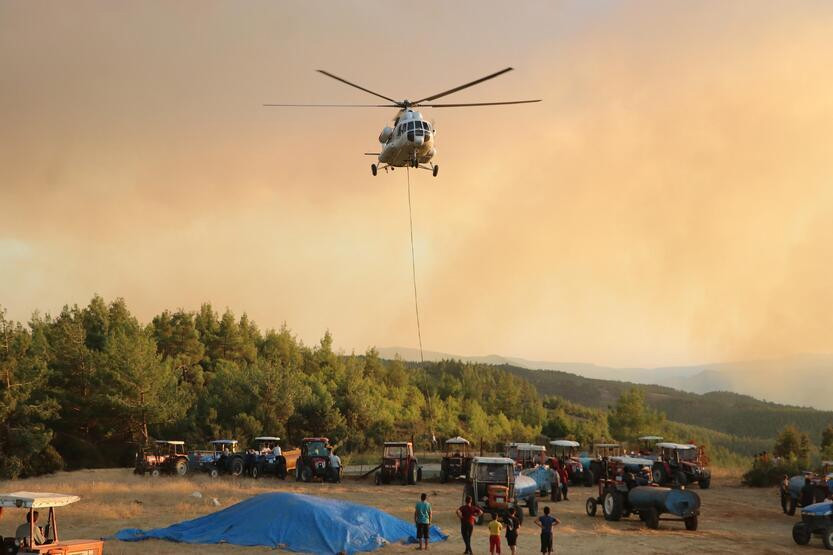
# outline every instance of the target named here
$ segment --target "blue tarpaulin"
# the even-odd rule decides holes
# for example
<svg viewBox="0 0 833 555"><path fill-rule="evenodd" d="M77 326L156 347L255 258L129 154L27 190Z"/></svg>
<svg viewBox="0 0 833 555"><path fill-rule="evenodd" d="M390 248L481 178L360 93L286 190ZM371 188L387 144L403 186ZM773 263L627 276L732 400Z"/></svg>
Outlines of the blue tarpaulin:
<svg viewBox="0 0 833 555"><path fill-rule="evenodd" d="M350 502L292 493L268 493L256 496L214 513L167 527L149 530L123 529L113 536L120 541L137 541L147 539L162 539L179 542L203 544L226 543L244 546L259 546L278 547L293 551L325 554L326 553L373 551L386 543L416 543L415 525L395 517L378 509ZM432 525L430 532L431 541L441 541L448 537Z"/></svg>

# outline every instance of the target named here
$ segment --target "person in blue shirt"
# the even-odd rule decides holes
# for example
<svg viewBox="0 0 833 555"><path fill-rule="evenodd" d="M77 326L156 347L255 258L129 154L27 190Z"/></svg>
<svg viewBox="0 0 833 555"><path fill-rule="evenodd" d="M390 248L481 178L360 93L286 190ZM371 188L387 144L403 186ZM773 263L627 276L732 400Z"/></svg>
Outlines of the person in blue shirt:
<svg viewBox="0 0 833 555"><path fill-rule="evenodd" d="M541 533L540 537L541 541L541 553L545 555L551 554L553 551L553 526L560 524L560 520L556 517L550 515L550 507L544 507L544 515L540 516L535 520L535 524L541 529Z"/></svg>
<svg viewBox="0 0 833 555"><path fill-rule="evenodd" d="M431 505L427 500L427 493L421 493L420 500L415 506L414 519L416 526L417 537L419 544L418 550L428 550L429 535L429 531L432 518L432 510Z"/></svg>

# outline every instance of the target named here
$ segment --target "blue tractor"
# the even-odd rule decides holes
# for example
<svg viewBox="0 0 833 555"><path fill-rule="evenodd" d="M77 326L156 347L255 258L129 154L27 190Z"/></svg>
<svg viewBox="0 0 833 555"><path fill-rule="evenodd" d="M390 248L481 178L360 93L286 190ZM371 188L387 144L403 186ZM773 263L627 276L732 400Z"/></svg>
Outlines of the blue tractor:
<svg viewBox="0 0 833 555"><path fill-rule="evenodd" d="M792 534L795 543L799 545L807 545L811 540L813 535L821 536L824 547L829 550L833 550L833 501L824 501L826 502L816 503L803 508L801 512L801 521L797 522L793 527Z"/></svg>

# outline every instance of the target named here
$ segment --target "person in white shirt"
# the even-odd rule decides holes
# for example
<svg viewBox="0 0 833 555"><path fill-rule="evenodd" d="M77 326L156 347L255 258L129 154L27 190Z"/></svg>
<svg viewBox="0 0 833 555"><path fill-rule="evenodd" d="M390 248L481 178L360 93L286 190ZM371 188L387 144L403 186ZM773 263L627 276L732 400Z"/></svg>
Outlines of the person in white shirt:
<svg viewBox="0 0 833 555"><path fill-rule="evenodd" d="M277 443L273 448L272 450L273 454L277 457L282 455L282 451L279 445Z"/></svg>
<svg viewBox="0 0 833 555"><path fill-rule="evenodd" d="M330 471L333 482L341 482L341 462L340 457L334 453L333 448L329 448L329 455Z"/></svg>

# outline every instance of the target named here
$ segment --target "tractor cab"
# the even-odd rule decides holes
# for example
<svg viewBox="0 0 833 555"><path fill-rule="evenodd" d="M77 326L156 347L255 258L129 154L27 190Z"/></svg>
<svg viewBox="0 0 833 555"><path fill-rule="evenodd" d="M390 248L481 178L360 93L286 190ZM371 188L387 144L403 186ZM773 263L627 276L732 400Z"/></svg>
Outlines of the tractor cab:
<svg viewBox="0 0 833 555"><path fill-rule="evenodd" d="M622 447L617 443L594 443L591 447L590 452L585 454L580 459L582 463L585 475L584 477L585 485L593 485L597 483L599 479L608 476L607 465L609 458L622 455Z"/></svg>
<svg viewBox="0 0 833 555"><path fill-rule="evenodd" d="M156 440L148 447L142 449L136 456L134 473L142 475L148 473L152 476L157 476L162 473L173 474L183 476L187 474L189 457L185 450L184 440Z"/></svg>
<svg viewBox="0 0 833 555"><path fill-rule="evenodd" d="M469 441L459 436L446 440L444 447L444 454L441 462L440 479L443 484L450 479L454 479L464 476L468 476L471 467L472 455Z"/></svg>
<svg viewBox="0 0 833 555"><path fill-rule="evenodd" d="M554 462L558 461L559 465L565 468L571 484L578 484L583 483L584 477L583 466L578 456L579 442L565 439L550 441L549 444L553 452L552 460L549 466L555 466Z"/></svg>
<svg viewBox="0 0 833 555"><path fill-rule="evenodd" d="M705 465L706 458L702 447L691 444L681 444L665 442L660 442L655 445L659 451L659 456L653 467L654 480L659 484L672 483L683 486L696 481L703 490L710 486L710 472Z"/></svg>
<svg viewBox="0 0 833 555"><path fill-rule="evenodd" d="M646 435L638 438L638 453L641 457L655 459L659 456L659 452L657 444L663 440L663 437L659 436Z"/></svg>
<svg viewBox="0 0 833 555"><path fill-rule="evenodd" d="M527 476L515 474L515 461L507 457L473 457L471 470L463 492L463 503L467 495L471 496L475 504L485 512L495 513L502 516L509 515L509 508L516 508L516 515L519 519L523 520L522 502L526 503L531 516L535 516L537 512L537 501L536 494L538 487L535 481Z"/></svg>
<svg viewBox="0 0 833 555"><path fill-rule="evenodd" d="M29 523L28 531L24 536L4 538L0 535L0 544L4 553L51 555L101 555L103 551L103 540L60 540L55 508L65 506L80 500L79 496L53 493L23 492L15 492L8 494L0 494L0 517L8 509L23 509L22 513L28 513L26 517L22 515L14 520ZM46 524L42 526L43 520L36 520L36 514L47 511ZM37 545L37 536L42 535L45 542Z"/></svg>
<svg viewBox="0 0 833 555"><path fill-rule="evenodd" d="M414 455L412 442L384 442L382 460L375 478L376 484L386 484L398 479L404 484L414 484L422 480L422 469Z"/></svg>

